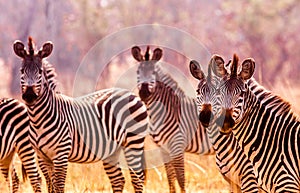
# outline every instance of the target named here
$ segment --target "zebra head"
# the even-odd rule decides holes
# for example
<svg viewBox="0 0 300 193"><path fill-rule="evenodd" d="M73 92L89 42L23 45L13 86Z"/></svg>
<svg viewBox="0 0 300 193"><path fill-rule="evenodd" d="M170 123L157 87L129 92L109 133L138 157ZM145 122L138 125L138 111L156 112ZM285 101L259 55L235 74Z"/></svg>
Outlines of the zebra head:
<svg viewBox="0 0 300 193"><path fill-rule="evenodd" d="M39 97L43 88L43 79L45 75L43 71L44 71L43 66L43 62L42 60L50 55L53 49L53 44L50 42L46 42L39 51L36 51L35 46L31 37L29 37L28 46L28 51L22 42L18 40L14 42L13 48L16 55L22 58L22 63L20 71L21 71L21 76L20 78L21 82L22 98L26 103L28 105L33 105L38 97Z"/></svg>
<svg viewBox="0 0 300 193"><path fill-rule="evenodd" d="M156 79L155 64L161 59L162 55L162 51L160 48L156 48L153 52L152 58L150 60L150 55L149 51L150 51L149 45L144 55L141 54L141 50L138 46L134 46L131 51L132 52L132 56L140 63L137 70L137 84L140 98L145 102L148 98L155 90Z"/></svg>
<svg viewBox="0 0 300 193"><path fill-rule="evenodd" d="M199 80L198 86L196 92L197 90L197 103L199 115L199 120L204 127L208 127L210 125L215 122L215 115L216 115L219 108L218 98L216 93L218 92L217 87L219 81L218 80L216 76L212 76L212 71L213 69L214 73L225 74L226 70L222 68L224 61L221 57L217 55L213 55L213 56L210 61L208 71L208 76L206 77L199 64L197 61L193 60L190 63L190 71L193 77Z"/></svg>
<svg viewBox="0 0 300 193"><path fill-rule="evenodd" d="M224 134L229 134L232 130L232 129L238 121L242 119L243 115L244 98L248 87L246 83L254 74L255 64L254 60L250 58L243 61L240 68L239 65L239 60L238 55L234 54L230 69L230 76L224 77L222 82L219 87L219 96L221 111L217 118L216 122L220 129L220 132ZM240 69L240 72L237 71Z"/></svg>

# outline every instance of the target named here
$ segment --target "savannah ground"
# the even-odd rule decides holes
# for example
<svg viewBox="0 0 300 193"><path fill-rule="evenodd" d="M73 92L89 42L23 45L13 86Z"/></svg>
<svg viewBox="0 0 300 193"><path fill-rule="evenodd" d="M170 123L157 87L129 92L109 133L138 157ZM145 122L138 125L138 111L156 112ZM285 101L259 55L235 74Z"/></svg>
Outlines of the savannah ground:
<svg viewBox="0 0 300 193"><path fill-rule="evenodd" d="M216 167L214 155L207 156L203 156L188 154L185 157L186 181L186 191L192 193L225 193L229 192L229 186L219 173ZM104 170L101 162L93 164L80 164L70 163L69 165L65 189L67 193L105 193L112 192L111 186L107 176ZM168 193L168 185L165 170L163 166L147 169L147 177L145 189L144 193ZM125 168L123 171L126 181L124 193L134 192L131 185L129 171ZM33 191L28 180L26 182L21 184L21 192L28 193ZM8 188L2 175L0 177L0 192L8 192ZM19 178L22 180L20 161L16 158L16 165ZM43 188L43 192L47 192L46 188L45 179L43 178L42 186ZM180 191L178 185L176 184L178 192Z"/></svg>

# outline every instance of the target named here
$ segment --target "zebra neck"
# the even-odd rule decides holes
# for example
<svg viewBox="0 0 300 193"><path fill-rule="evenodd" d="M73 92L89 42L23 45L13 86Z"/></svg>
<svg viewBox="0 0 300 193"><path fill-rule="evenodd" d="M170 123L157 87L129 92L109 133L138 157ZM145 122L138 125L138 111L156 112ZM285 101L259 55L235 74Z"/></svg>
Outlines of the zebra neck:
<svg viewBox="0 0 300 193"><path fill-rule="evenodd" d="M256 94L252 91L248 88L244 96L243 117L233 128L233 133L240 145L243 149L247 156L252 160L258 155L259 155L259 151L264 151L261 149L257 149L263 142L268 141L270 136L280 131L275 129L280 125L285 124L287 125L281 131L281 135L291 128L287 126L295 123L288 123L297 121L295 117L290 108L290 105L279 97L266 90L265 92L261 91ZM281 144L274 144L279 146Z"/></svg>
<svg viewBox="0 0 300 193"><path fill-rule="evenodd" d="M34 106L28 106L28 113L30 120L32 124L36 129L40 128L42 124L41 121L42 120L47 117L49 118L55 116L59 116L58 110L60 109L60 104L57 97L55 92L47 87L44 87L43 91L37 101Z"/></svg>
<svg viewBox="0 0 300 193"><path fill-rule="evenodd" d="M210 142L211 142L216 150L218 149L220 144L219 145L219 141L223 138L227 138L228 137L224 135L220 133L220 132L217 125L215 124L211 125L209 127L205 128L209 137Z"/></svg>
<svg viewBox="0 0 300 193"><path fill-rule="evenodd" d="M183 90L178 86L178 82L173 79L169 74L164 72L161 66L157 64L155 67L155 69L157 81L164 83L167 86L173 89L173 90L177 95L181 97L185 97L186 96Z"/></svg>
<svg viewBox="0 0 300 193"><path fill-rule="evenodd" d="M267 110L274 112L276 111L277 116L278 116L282 113L286 112L287 111L291 111L291 105L283 99L277 95L268 90L261 85L257 82L256 82L254 78L251 78L247 83L247 84L249 87L249 89L254 96L251 96L256 98L258 102L259 103L264 106Z"/></svg>
<svg viewBox="0 0 300 193"><path fill-rule="evenodd" d="M178 115L180 108L180 99L174 92L170 87L160 82L157 82L157 84L154 94L153 92L147 103L148 110L151 122L155 123L156 124L163 124L163 117L169 116L172 117L178 117Z"/></svg>

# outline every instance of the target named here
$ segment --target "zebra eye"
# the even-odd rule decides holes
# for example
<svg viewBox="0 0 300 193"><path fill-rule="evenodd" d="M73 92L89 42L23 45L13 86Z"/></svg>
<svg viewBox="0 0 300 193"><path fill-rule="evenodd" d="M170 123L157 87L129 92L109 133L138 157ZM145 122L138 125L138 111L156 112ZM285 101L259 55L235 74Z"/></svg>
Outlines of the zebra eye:
<svg viewBox="0 0 300 193"><path fill-rule="evenodd" d="M43 69L39 69L39 73L40 75L43 71Z"/></svg>
<svg viewBox="0 0 300 193"><path fill-rule="evenodd" d="M20 71L23 75L24 72L24 68L21 68Z"/></svg>

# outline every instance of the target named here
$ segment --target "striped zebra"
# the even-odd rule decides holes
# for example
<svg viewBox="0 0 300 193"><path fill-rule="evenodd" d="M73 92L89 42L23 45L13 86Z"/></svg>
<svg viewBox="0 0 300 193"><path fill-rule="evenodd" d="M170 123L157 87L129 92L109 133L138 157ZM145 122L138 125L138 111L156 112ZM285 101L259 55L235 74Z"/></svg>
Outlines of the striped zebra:
<svg viewBox="0 0 300 193"><path fill-rule="evenodd" d="M215 96L217 92L217 86L221 81L217 76L213 75L212 70L214 74L225 75L227 70L224 67L224 60L218 55L213 55L208 66L208 75L206 76L198 62L193 59L190 63L190 71L193 77L199 80L197 88L197 102L200 121L205 128L216 152L216 163L219 170L225 180L229 182L232 192L258 192L259 188L252 164L248 159L242 149L239 145L233 134L225 135L219 131L218 127L215 123L215 118L220 106L218 98Z"/></svg>
<svg viewBox="0 0 300 193"><path fill-rule="evenodd" d="M156 48L153 52L152 58L150 60L150 49L148 46L145 55L142 55L139 47L136 46L131 49L133 57L140 63L137 70L137 83L139 91L139 95L146 105L150 119L150 134L156 144L163 148L163 155L169 187L169 191L173 193L175 192L175 186L174 182L176 178L182 191L180 192L185 192L184 156L184 152L188 152L202 154L213 154L214 152L205 130L198 121L196 101L195 99L187 96L170 75L165 73L157 63L162 58L162 51L160 48Z"/></svg>
<svg viewBox="0 0 300 193"><path fill-rule="evenodd" d="M221 132L230 134L233 133L238 142L250 161L251 161L258 179L258 183L266 192L300 192L300 123L299 119L292 110L290 104L278 96L268 91L257 83L252 77L254 73L255 66L255 62L252 58L244 60L240 67L238 55L234 55L230 68L230 75L225 78L223 83L219 86L219 98L221 106L221 110L216 121Z"/></svg>
<svg viewBox="0 0 300 193"><path fill-rule="evenodd" d="M29 138L29 120L26 109L25 105L19 102L18 100L10 98L2 98L0 101L0 168L3 175L5 179L9 186L9 188L13 193L18 192L19 188L19 181L14 165L13 161L15 153L17 153L22 163L23 179L26 179L26 175L28 175L30 182L35 193L41 193L41 180L35 159L35 153L30 143Z"/></svg>
<svg viewBox="0 0 300 193"><path fill-rule="evenodd" d="M64 192L64 188L67 170L68 162L85 163L90 163L102 160L106 173L110 180L113 192L122 192L124 187L125 180L122 173L119 163L119 156L122 149L130 171L132 184L136 193L143 192L145 175L144 140L148 125L148 120L147 111L141 100L132 93L126 90L114 88L101 90L83 97L76 98L72 98L56 92L55 89L56 85L54 68L44 59L51 54L53 47L52 42L46 42L39 51L35 51L35 47L31 38L29 37L28 52L22 42L16 41L13 46L15 54L22 58L21 75L22 97L27 107L33 135L30 137L36 149L39 162L42 171L46 179L49 192Z"/></svg>

